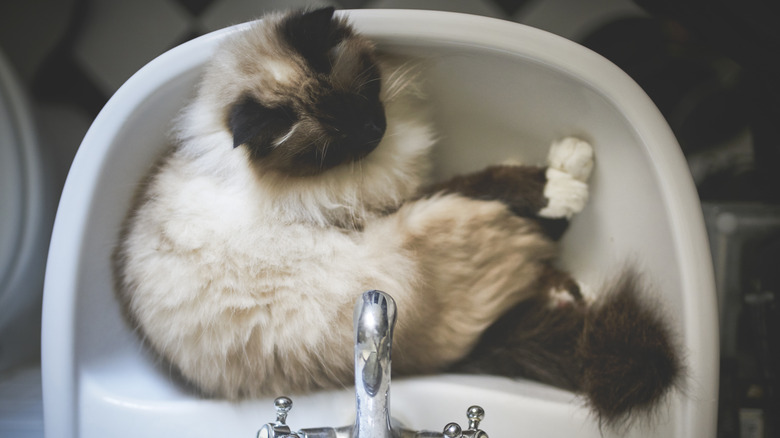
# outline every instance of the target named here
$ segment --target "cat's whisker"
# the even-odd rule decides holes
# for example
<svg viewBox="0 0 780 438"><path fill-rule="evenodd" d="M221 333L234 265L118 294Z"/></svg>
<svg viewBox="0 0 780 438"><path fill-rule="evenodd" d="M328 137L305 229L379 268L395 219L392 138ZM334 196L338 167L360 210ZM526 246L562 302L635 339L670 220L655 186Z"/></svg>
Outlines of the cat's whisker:
<svg viewBox="0 0 780 438"><path fill-rule="evenodd" d="M388 99L393 100L402 92L412 83L416 80L416 77L410 75L407 77L401 77L393 84L393 88L390 89L388 93Z"/></svg>
<svg viewBox="0 0 780 438"><path fill-rule="evenodd" d="M325 159L330 143L330 139L326 139L323 145L321 150L320 167L324 168Z"/></svg>
<svg viewBox="0 0 780 438"><path fill-rule="evenodd" d="M358 84L357 87L358 89L362 88L365 84L371 81L365 81L364 78L370 75L374 67L374 64L370 64L365 67L363 71L356 75L353 81L354 84ZM378 79L378 77L374 79Z"/></svg>
<svg viewBox="0 0 780 438"><path fill-rule="evenodd" d="M295 123L291 128L288 133L278 139L273 143L275 147L279 147L286 142L294 135L296 130L300 127L300 123Z"/></svg>
<svg viewBox="0 0 780 438"><path fill-rule="evenodd" d="M359 163L355 161L357 160L352 160L350 163L350 172L351 174L355 174L355 167L360 165L359 164Z"/></svg>
<svg viewBox="0 0 780 438"><path fill-rule="evenodd" d="M398 132L394 131L392 132L388 132L386 131L383 137L383 139L386 138L391 138L401 136L405 133L402 132Z"/></svg>
<svg viewBox="0 0 780 438"><path fill-rule="evenodd" d="M362 89L374 82L381 82L381 78L371 78L373 79L368 79L358 85L357 89ZM363 98L363 99L368 100L369 100L369 98L365 96L361 95L359 96Z"/></svg>
<svg viewBox="0 0 780 438"><path fill-rule="evenodd" d="M380 82L381 80L381 78L377 77L375 78L367 79L358 86L363 87L369 84L373 82Z"/></svg>
<svg viewBox="0 0 780 438"><path fill-rule="evenodd" d="M415 63L408 61L396 68L387 76L386 82L386 100L394 100L408 85L418 79L421 72Z"/></svg>

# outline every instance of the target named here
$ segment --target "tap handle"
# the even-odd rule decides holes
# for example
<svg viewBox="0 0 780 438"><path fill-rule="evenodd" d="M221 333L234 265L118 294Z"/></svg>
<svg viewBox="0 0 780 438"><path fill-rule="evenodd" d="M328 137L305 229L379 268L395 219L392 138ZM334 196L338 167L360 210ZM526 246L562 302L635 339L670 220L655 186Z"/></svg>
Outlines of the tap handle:
<svg viewBox="0 0 780 438"><path fill-rule="evenodd" d="M445 427L443 431L443 436L446 438L462 438L462 430L460 426L456 423L452 422L453 423L448 423Z"/></svg>
<svg viewBox="0 0 780 438"><path fill-rule="evenodd" d="M469 422L468 429L464 431L457 423L450 423L446 425L442 433L444 438L488 438L488 434L479 428L480 422L484 419L485 413L484 409L479 406L473 405L467 411L467 418Z"/></svg>
<svg viewBox="0 0 780 438"><path fill-rule="evenodd" d="M288 414L292 407L292 400L286 396L282 396L274 399L274 404L276 412L276 422L282 425L286 424L286 419Z"/></svg>
<svg viewBox="0 0 780 438"><path fill-rule="evenodd" d="M466 414L469 423L468 430L463 432L463 438L488 438L488 434L479 428L479 424L485 418L485 412L483 408L474 404L473 406L469 407Z"/></svg>
<svg viewBox="0 0 780 438"><path fill-rule="evenodd" d="M292 407L292 400L287 397L284 396L274 399L274 405L276 412L276 422L266 424L257 432L257 438L301 438L300 434L291 431L290 427L286 423L287 416Z"/></svg>
<svg viewBox="0 0 780 438"><path fill-rule="evenodd" d="M480 422L484 419L485 413L484 409L479 406L475 405L470 407L467 411L467 417L469 421L469 430L477 430Z"/></svg>

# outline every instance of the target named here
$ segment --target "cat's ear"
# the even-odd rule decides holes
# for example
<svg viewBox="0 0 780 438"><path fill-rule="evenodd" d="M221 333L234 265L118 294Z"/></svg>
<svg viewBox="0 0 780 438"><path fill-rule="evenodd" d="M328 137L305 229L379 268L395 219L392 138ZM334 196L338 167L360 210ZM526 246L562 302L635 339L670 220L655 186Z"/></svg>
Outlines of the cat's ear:
<svg viewBox="0 0 780 438"><path fill-rule="evenodd" d="M292 48L302 55L315 71L322 72L327 72L331 66L327 56L327 51L334 46L349 33L349 29L343 22L333 19L334 10L333 6L319 9L294 13L289 15L280 24L280 31L284 38Z"/></svg>
<svg viewBox="0 0 780 438"><path fill-rule="evenodd" d="M233 136L233 148L246 144L254 156L265 156L273 150L275 140L281 136L283 132L291 127L293 121L289 111L280 107L268 107L249 96L244 96L231 106L228 116L228 125Z"/></svg>

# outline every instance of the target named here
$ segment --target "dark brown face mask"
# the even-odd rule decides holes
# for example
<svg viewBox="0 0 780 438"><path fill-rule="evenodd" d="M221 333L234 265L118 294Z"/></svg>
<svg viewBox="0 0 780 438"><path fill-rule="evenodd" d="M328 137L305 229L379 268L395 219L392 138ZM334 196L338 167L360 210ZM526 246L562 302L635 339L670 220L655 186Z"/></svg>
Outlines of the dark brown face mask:
<svg viewBox="0 0 780 438"><path fill-rule="evenodd" d="M312 80L286 100L266 104L247 92L229 108L227 124L233 135L233 147L248 147L252 161L263 171L273 171L296 177L313 176L338 166L360 160L372 152L379 144L386 130L385 110L380 99L381 81L372 46L364 43L352 44L359 38L344 21L334 18L332 7L293 14L278 24L277 30L288 47L301 58Z"/></svg>

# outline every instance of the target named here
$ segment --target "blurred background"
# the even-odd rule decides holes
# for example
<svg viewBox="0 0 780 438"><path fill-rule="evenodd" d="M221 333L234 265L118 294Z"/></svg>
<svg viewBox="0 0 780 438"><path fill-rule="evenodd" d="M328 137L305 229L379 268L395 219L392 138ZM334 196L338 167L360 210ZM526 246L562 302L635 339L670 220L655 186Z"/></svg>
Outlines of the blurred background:
<svg viewBox="0 0 780 438"><path fill-rule="evenodd" d="M43 437L40 377L40 305L47 246L59 194L82 137L107 100L135 71L166 50L205 33L255 18L267 11L298 7L331 5L341 9L370 8L405 8L443 10L481 15L528 24L581 43L611 60L635 79L657 105L675 133L687 159L702 202L712 252L720 311L721 373L718 437L765 438L777 436L778 388L777 375L780 368L780 316L777 303L780 286L780 25L780 3L772 0L0 0L0 437Z"/></svg>

